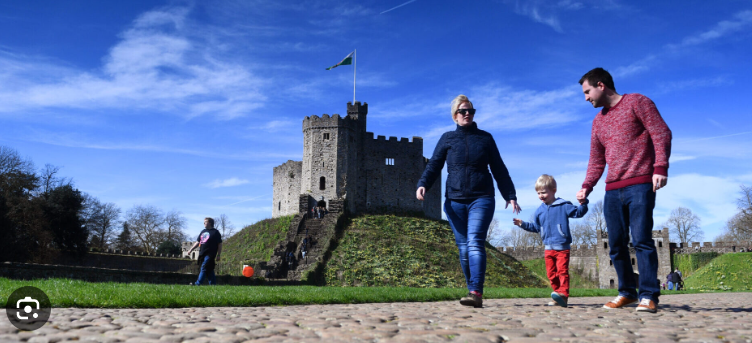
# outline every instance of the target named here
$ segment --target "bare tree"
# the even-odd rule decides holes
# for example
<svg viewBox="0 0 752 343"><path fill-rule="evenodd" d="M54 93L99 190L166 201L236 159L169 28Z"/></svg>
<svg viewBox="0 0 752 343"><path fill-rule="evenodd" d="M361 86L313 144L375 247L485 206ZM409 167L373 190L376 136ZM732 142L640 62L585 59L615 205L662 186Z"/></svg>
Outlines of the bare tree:
<svg viewBox="0 0 752 343"><path fill-rule="evenodd" d="M143 248L145 252L150 253L155 252L165 236L163 228L164 222L164 217L161 210L151 205L138 205L127 211L126 218L132 235L135 241Z"/></svg>
<svg viewBox="0 0 752 343"><path fill-rule="evenodd" d="M534 246L542 246L543 244L540 234L532 232L526 231L522 229L513 226L510 230L506 230L502 231L501 239L499 241L502 246L510 246L516 248L520 248Z"/></svg>
<svg viewBox="0 0 752 343"><path fill-rule="evenodd" d="M230 221L227 215L222 214L218 217L214 218L215 222L215 228L219 230L223 239L228 238L235 233L235 227Z"/></svg>
<svg viewBox="0 0 752 343"><path fill-rule="evenodd" d="M572 244L577 245L594 245L597 243L596 232L595 228L586 221L579 221L570 226L570 230L572 237Z"/></svg>
<svg viewBox="0 0 752 343"><path fill-rule="evenodd" d="M182 216L181 211L173 210L166 214L164 219L166 234L162 241L170 241L179 245L182 242L186 240L187 236L184 231L186 224L186 218Z"/></svg>
<svg viewBox="0 0 752 343"><path fill-rule="evenodd" d="M117 228L120 224L120 219L121 209L113 203L102 203L96 198L86 194L85 197L85 203L83 213L84 222L88 229L90 234L90 241L93 246L95 243L98 248L103 249L110 246L115 241Z"/></svg>
<svg viewBox="0 0 752 343"><path fill-rule="evenodd" d="M703 240L702 239L704 234L700 226L700 218L687 208L680 207L673 210L664 226L669 227L669 233L683 243Z"/></svg>
<svg viewBox="0 0 752 343"><path fill-rule="evenodd" d="M606 224L604 212L604 205L602 200L598 200L594 205L589 206L588 213L585 218L585 222L590 226L593 232L593 236L595 239L595 233L597 230L606 231Z"/></svg>

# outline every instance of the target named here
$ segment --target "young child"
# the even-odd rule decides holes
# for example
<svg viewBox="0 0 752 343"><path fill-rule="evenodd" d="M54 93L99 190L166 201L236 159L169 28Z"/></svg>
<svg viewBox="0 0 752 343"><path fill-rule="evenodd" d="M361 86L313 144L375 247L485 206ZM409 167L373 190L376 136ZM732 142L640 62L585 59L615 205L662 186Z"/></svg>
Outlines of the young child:
<svg viewBox="0 0 752 343"><path fill-rule="evenodd" d="M580 206L575 206L571 202L555 197L557 187L555 179L551 175L543 174L536 182L535 187L539 199L543 202L533 215L533 222L529 223L516 218L513 219L514 224L527 231L540 233L545 249L544 255L547 274L553 290L551 296L554 301L548 304L552 306L556 305L567 307L569 292L569 275L568 271L570 255L570 245L572 240L569 228L568 218L581 218L588 212L586 198Z"/></svg>

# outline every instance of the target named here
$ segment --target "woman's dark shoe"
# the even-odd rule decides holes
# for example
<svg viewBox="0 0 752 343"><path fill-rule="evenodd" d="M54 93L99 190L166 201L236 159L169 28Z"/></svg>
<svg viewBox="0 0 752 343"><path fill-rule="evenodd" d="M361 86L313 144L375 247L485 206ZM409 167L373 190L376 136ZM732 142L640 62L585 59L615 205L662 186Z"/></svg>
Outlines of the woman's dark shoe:
<svg viewBox="0 0 752 343"><path fill-rule="evenodd" d="M482 308L482 295L479 295L476 291L475 293L474 291L469 293L466 297L461 298L460 303L461 305L468 306L472 306L475 308Z"/></svg>

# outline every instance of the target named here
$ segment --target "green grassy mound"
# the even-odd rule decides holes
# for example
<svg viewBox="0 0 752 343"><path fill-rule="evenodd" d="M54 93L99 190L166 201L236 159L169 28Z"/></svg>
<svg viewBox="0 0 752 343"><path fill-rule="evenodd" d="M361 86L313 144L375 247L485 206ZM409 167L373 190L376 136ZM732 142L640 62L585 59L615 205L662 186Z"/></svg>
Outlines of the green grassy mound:
<svg viewBox="0 0 752 343"><path fill-rule="evenodd" d="M689 290L734 290L743 291L752 289L752 253L727 253L719 256L711 261L704 267L698 270L690 276L685 279L685 288Z"/></svg>
<svg viewBox="0 0 752 343"><path fill-rule="evenodd" d="M685 279L690 276L720 255L718 252L705 252L704 253L682 254L678 254L672 255L672 264L674 269L679 269Z"/></svg>
<svg viewBox="0 0 752 343"><path fill-rule="evenodd" d="M242 265L252 261L268 261L272 255L274 247L282 240L286 237L293 216L285 216L283 217L262 220L254 224L245 227L234 235L224 240L220 263L217 264L216 270L218 275L234 275L238 276L242 274Z"/></svg>
<svg viewBox="0 0 752 343"><path fill-rule="evenodd" d="M441 287L460 288L465 287L464 277L460 268L454 237L448 222L414 217L403 217L392 215L364 215L351 219L323 271L325 285L331 286L379 286L402 287ZM487 267L485 287L545 287L541 280L521 264L487 244Z"/></svg>
<svg viewBox="0 0 752 343"><path fill-rule="evenodd" d="M570 265L569 273L570 275L570 288L596 289L600 287L597 282L593 281L578 273L577 270ZM545 260L541 258L542 259L537 259L522 261L521 263L530 270L546 284L548 285L549 281L547 276L545 264Z"/></svg>

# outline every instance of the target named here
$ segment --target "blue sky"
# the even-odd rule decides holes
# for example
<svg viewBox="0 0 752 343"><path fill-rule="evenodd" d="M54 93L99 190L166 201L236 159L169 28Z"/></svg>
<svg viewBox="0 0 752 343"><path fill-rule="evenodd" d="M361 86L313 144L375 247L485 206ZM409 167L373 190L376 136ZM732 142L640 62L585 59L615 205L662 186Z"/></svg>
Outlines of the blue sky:
<svg viewBox="0 0 752 343"><path fill-rule="evenodd" d="M557 177L560 197L573 200L584 178L588 157L591 120L598 111L585 101L577 81L588 70L600 66L612 72L618 93L641 93L653 99L674 134L668 187L658 192L655 224L664 222L673 208L686 206L700 216L706 240L712 240L736 211L739 184L752 185L752 106L747 105L752 89L752 4L747 1L675 1L645 2L572 0L550 1L329 1L126 1L29 1L0 3L0 145L10 146L42 167L46 162L61 167L61 175L71 177L79 189L127 210L138 204L182 211L188 221L188 234L198 234L204 217L226 214L237 227L272 216L272 167L303 157L302 122L303 116L342 113L353 96L353 66L324 70L357 48L357 100L369 103L368 130L377 135L424 138L424 155L430 156L440 134L453 128L448 105L457 94L465 94L475 103L479 127L492 133L515 182L524 220L540 205L532 185L542 172ZM498 196L496 218L510 229L512 216ZM603 199L605 173L590 199Z"/></svg>

